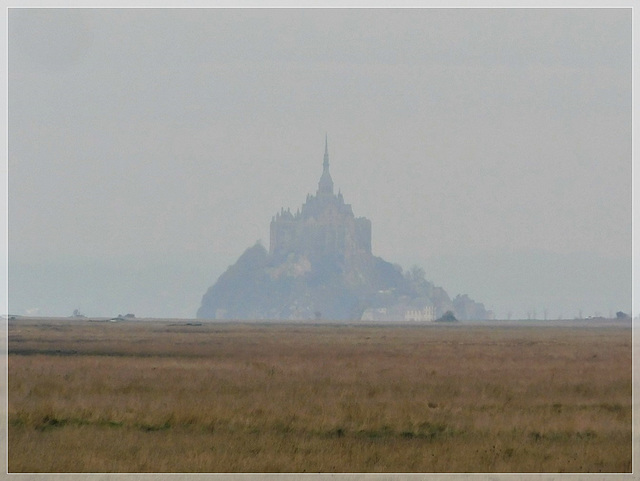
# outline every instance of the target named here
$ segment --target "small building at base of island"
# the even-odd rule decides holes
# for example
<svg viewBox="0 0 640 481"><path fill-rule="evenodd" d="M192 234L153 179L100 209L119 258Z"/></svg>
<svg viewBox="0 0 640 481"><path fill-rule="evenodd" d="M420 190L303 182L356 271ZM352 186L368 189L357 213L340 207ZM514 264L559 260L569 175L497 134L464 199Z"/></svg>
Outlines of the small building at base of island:
<svg viewBox="0 0 640 481"><path fill-rule="evenodd" d="M377 308L369 308L364 311L361 318L362 321L397 322L431 322L435 321L435 310L433 306L429 305L421 309L396 306L389 308L385 307Z"/></svg>
<svg viewBox="0 0 640 481"><path fill-rule="evenodd" d="M435 321L435 311L433 306L426 306L422 309L410 309L405 312L404 321Z"/></svg>

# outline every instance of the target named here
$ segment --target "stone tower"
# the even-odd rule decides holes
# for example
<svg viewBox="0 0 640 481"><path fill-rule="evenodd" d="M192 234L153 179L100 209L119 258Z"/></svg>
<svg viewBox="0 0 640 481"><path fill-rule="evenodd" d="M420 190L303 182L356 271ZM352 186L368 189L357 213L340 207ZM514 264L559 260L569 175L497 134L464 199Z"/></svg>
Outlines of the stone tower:
<svg viewBox="0 0 640 481"><path fill-rule="evenodd" d="M346 260L360 254L371 254L371 221L363 217L355 218L350 204L345 204L342 193L334 194L334 185L329 170L328 140L325 136L325 148L322 174L319 181L316 196L309 194L301 209L294 216L289 209L283 209L273 217L270 227L270 254L276 258L284 258L293 253L306 256L312 263L327 260Z"/></svg>

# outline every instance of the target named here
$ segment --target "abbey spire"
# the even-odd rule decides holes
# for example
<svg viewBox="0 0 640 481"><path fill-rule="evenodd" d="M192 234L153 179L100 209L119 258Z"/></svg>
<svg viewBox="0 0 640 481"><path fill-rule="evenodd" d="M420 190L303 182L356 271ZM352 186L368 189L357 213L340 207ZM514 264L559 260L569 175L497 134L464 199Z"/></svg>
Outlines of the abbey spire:
<svg viewBox="0 0 640 481"><path fill-rule="evenodd" d="M318 194L324 193L329 194L333 194L333 182L331 176L329 172L329 164L328 145L327 136L325 133L325 149L323 165L323 172L319 182Z"/></svg>
<svg viewBox="0 0 640 481"><path fill-rule="evenodd" d="M325 147L324 158L323 167L324 171L328 171L329 165L328 145L328 138L326 132L325 134Z"/></svg>

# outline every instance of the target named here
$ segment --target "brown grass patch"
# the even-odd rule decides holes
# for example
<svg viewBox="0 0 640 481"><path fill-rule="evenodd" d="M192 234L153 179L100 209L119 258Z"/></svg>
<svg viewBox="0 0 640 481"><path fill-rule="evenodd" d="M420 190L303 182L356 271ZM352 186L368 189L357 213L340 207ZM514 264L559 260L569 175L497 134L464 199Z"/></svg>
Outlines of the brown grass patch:
<svg viewBox="0 0 640 481"><path fill-rule="evenodd" d="M16 321L9 324L9 472L631 472L631 329L605 328L426 326L401 327L210 324L191 326L159 322L94 323L77 321L40 323Z"/></svg>

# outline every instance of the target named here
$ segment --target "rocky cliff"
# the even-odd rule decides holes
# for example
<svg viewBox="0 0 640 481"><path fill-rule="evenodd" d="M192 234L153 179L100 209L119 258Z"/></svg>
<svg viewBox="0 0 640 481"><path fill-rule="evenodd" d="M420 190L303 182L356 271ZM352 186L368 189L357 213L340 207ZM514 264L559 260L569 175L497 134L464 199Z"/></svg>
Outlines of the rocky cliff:
<svg viewBox="0 0 640 481"><path fill-rule="evenodd" d="M399 267L373 255L349 262L339 258L326 258L314 265L305 255L292 253L282 261L270 254L259 242L245 251L234 265L230 266L208 290L204 296L196 317L211 319L289 319L310 320L315 319L348 320L360 319L367 309L385 310L387 320L403 320L403 312L409 309L419 309L433 305L436 318L450 310L454 312L457 319L485 319L489 314L482 304L475 302L466 295L458 296L452 301L446 291L426 280L422 270L415 267L405 273Z"/></svg>

